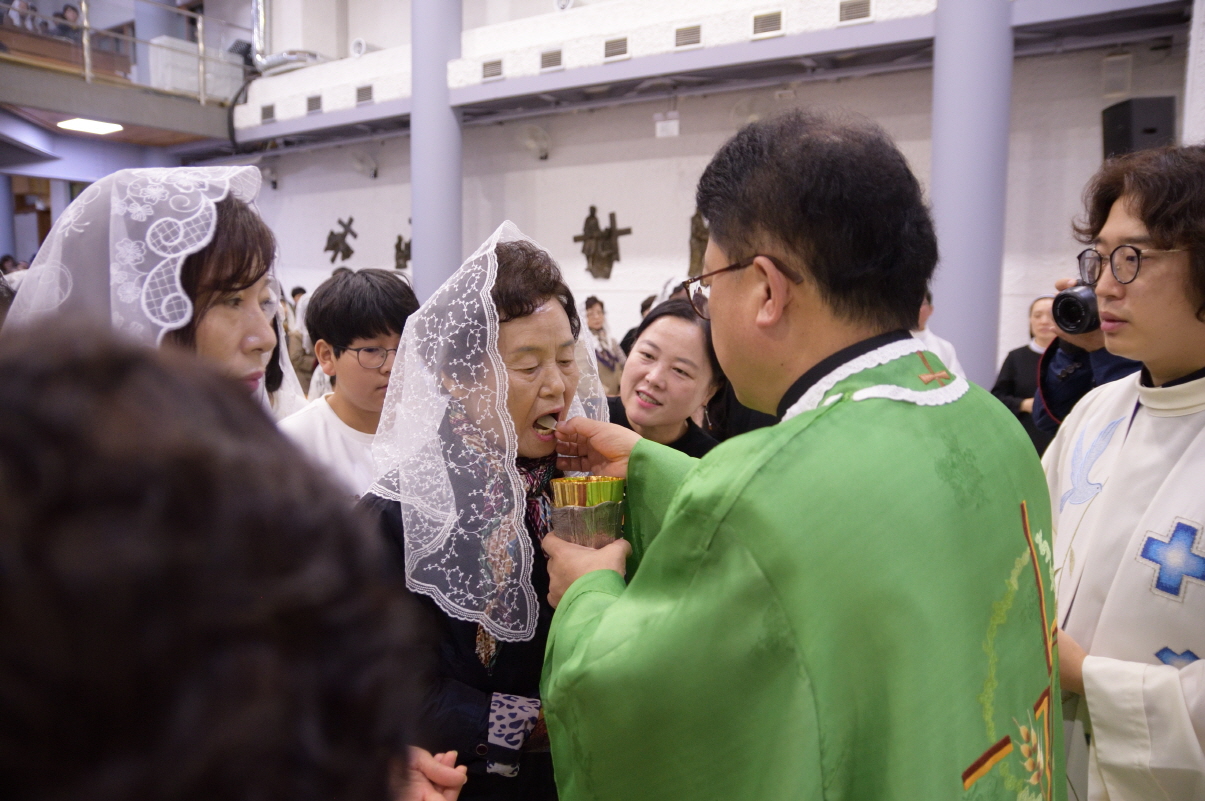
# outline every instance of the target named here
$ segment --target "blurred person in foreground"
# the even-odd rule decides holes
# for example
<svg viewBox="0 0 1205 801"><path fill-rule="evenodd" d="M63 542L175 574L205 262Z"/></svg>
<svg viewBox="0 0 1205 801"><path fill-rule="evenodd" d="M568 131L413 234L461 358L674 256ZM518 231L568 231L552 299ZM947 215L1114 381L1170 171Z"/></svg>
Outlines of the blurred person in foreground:
<svg viewBox="0 0 1205 801"><path fill-rule="evenodd" d="M1047 295L1035 299L1031 304L1028 317L1030 342L1026 345L1011 351L1006 357L991 392L1008 407L1025 429L1039 454L1043 453L1054 435L1036 428L1033 417L1034 398L1037 390L1039 365L1043 354L1059 334L1059 329L1055 323L1051 312L1053 296Z"/></svg>
<svg viewBox="0 0 1205 801"><path fill-rule="evenodd" d="M893 800L1061 798L1060 723L1049 573L1049 507L1040 464L1022 429L998 401L957 375L909 334L937 259L937 242L919 184L898 149L878 126L798 112L745 127L716 154L698 184L698 205L712 228L700 283L712 329L717 356L740 401L782 421L726 441L699 461L613 425L574 419L558 427L565 464L626 477L632 582L622 580L627 540L594 551L546 536L554 605L543 683L545 709L562 800L723 798Z"/></svg>
<svg viewBox="0 0 1205 801"><path fill-rule="evenodd" d="M10 801L65 799L350 799L443 801L454 797L464 775L450 766L455 757L415 751L409 772L405 758L425 659L416 639L414 608L396 572L385 569L381 544L348 507L340 492L302 459L240 385L179 351L155 351L117 340L108 331L43 326L16 333L0 347L0 574L0 796Z"/></svg>
<svg viewBox="0 0 1205 801"><path fill-rule="evenodd" d="M1078 256L1079 280L1093 287L1100 320L1099 337L1110 354L1140 363L1139 371L1088 391L1066 418L1044 458L1055 519L1054 564L1058 574L1060 666L1075 734L1069 736L1068 777L1079 799L1205 799L1205 585L1205 493L1201 492L1205 463L1205 148L1194 146L1142 151L1106 161L1085 190L1086 214L1074 231L1087 248Z"/></svg>

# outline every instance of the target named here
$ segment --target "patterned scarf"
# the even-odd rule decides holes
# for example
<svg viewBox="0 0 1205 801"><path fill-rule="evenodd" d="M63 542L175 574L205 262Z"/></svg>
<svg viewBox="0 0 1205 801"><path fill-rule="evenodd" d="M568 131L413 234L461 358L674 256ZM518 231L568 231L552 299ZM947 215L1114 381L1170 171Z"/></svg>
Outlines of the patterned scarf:
<svg viewBox="0 0 1205 801"><path fill-rule="evenodd" d="M555 453L546 457L536 458L518 457L516 467L524 486L526 503L524 519L527 531L540 540L549 532L551 524L551 497L550 482L557 474ZM455 402L449 406L447 420L465 449L481 454L490 453L484 435L472 421L462 405ZM483 481L487 516L500 516L506 506L506 494L509 490L505 474L500 465L493 465L477 462L476 466L484 469ZM492 671L498 652L498 641L479 624L476 639L476 653L483 666ZM487 548L487 556L497 573L507 573L512 567L507 549L508 543L500 541Z"/></svg>

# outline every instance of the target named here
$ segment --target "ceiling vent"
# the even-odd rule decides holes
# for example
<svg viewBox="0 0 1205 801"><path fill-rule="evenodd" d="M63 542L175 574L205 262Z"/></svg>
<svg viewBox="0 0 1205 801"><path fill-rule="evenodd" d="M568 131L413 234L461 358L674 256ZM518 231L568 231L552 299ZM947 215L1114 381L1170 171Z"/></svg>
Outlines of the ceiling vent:
<svg viewBox="0 0 1205 801"><path fill-rule="evenodd" d="M604 46L604 59L615 59L624 57L628 55L628 41L626 37L607 40Z"/></svg>
<svg viewBox="0 0 1205 801"><path fill-rule="evenodd" d="M502 62L499 58L498 60L487 61L482 63L482 76L483 80L488 80L501 78L503 74L502 67Z"/></svg>
<svg viewBox="0 0 1205 801"><path fill-rule="evenodd" d="M356 88L356 101L357 105L369 104L373 102L373 85L368 85L366 86L361 86Z"/></svg>
<svg viewBox="0 0 1205 801"><path fill-rule="evenodd" d="M871 15L871 0L841 0L839 7L839 22L843 23L850 22L856 22L870 19Z"/></svg>
<svg viewBox="0 0 1205 801"><path fill-rule="evenodd" d="M556 70L562 68L562 50L558 49L557 50L545 51L541 53L540 60L540 67L542 71Z"/></svg>
<svg viewBox="0 0 1205 801"><path fill-rule="evenodd" d="M275 104L261 105L261 124L273 122L275 121Z"/></svg>
<svg viewBox="0 0 1205 801"><path fill-rule="evenodd" d="M693 25L675 29L675 47L678 48L697 46L701 44L701 25Z"/></svg>
<svg viewBox="0 0 1205 801"><path fill-rule="evenodd" d="M321 95L316 95L307 97L306 102L307 110L307 114L321 113L322 109L322 100Z"/></svg>
<svg viewBox="0 0 1205 801"><path fill-rule="evenodd" d="M758 14L753 17L753 37L758 38L781 35L783 31L781 10L767 13Z"/></svg>

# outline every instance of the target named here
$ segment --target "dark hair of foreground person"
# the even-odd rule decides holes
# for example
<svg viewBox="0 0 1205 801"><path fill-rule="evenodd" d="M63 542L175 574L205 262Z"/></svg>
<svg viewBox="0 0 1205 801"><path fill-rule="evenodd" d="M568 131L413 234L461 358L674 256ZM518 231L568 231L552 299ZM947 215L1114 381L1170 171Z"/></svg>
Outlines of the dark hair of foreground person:
<svg viewBox="0 0 1205 801"><path fill-rule="evenodd" d="M24 331L0 341L0 558L0 797L7 799L157 799L368 800L390 799L389 762L405 752L418 670L411 603L398 577L381 571L390 562L336 489L289 444L243 388L175 349L156 351L118 342L110 332L42 329Z"/></svg>

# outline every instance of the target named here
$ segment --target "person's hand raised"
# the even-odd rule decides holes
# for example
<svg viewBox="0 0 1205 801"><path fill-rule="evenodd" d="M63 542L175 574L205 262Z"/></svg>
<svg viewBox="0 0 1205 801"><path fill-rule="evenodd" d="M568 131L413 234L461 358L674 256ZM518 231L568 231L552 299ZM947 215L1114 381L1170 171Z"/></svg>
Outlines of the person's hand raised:
<svg viewBox="0 0 1205 801"><path fill-rule="evenodd" d="M1060 326L1058 337L1063 340L1084 350L1090 352L1102 349L1105 345L1103 333L1099 328L1094 331L1078 335L1066 333ZM1066 278L1057 280L1054 286L1058 292L1073 287L1078 283L1075 279Z"/></svg>
<svg viewBox="0 0 1205 801"><path fill-rule="evenodd" d="M598 421L583 417L576 417L558 424L556 432L558 457L557 466L564 471L588 472L596 475L626 478L629 454L641 437L633 431L618 425Z"/></svg>
<svg viewBox="0 0 1205 801"><path fill-rule="evenodd" d="M548 569L550 580L549 603L555 609L571 584L586 573L604 569L613 570L623 576L626 572L626 561L631 552L631 546L625 539L619 539L599 549L590 548L565 541L550 533L542 539L542 547L548 558Z"/></svg>

